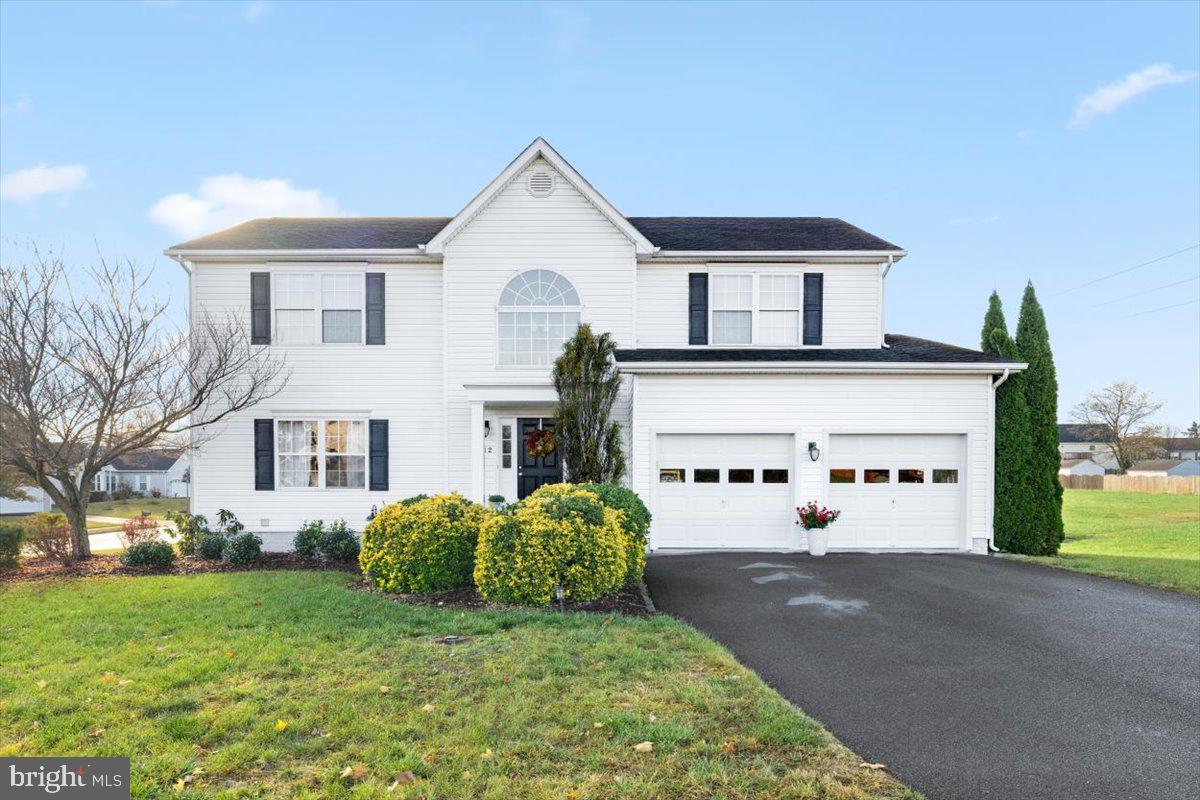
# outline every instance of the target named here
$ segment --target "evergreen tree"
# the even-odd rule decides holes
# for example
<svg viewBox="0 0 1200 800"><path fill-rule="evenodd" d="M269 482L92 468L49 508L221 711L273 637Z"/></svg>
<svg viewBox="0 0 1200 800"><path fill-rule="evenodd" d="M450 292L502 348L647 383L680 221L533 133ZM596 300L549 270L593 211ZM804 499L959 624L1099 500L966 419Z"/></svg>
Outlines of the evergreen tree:
<svg viewBox="0 0 1200 800"><path fill-rule="evenodd" d="M1031 473L1033 498L1030 514L1042 537L1041 554L1056 554L1063 537L1062 508L1062 487L1057 475L1060 462L1057 422L1057 378L1044 315L1031 281L1024 292L1015 339L1016 348L1020 358L1029 365L1024 377L1024 390L1029 413L1032 444Z"/></svg>
<svg viewBox="0 0 1200 800"><path fill-rule="evenodd" d="M1004 331L1004 339L1008 339L1008 330L1002 307L1001 300L997 292L993 291L989 299L981 333L981 350L986 353L997 355L1001 355L1002 351L998 349L992 335L994 331L998 329Z"/></svg>
<svg viewBox="0 0 1200 800"><path fill-rule="evenodd" d="M573 338L564 344L562 354L554 363L553 382L559 398L555 419L555 441L566 471L565 478L569 483L616 483L626 470L619 425L611 419L611 412L620 391L621 379L615 364L614 353L616 345L609 333L595 335L588 324L581 324Z"/></svg>
<svg viewBox="0 0 1200 800"><path fill-rule="evenodd" d="M1043 551L1043 535L1030 511L1034 505L1030 416L1025 396L1025 374L1014 371L1003 384L996 388L995 417L994 517L995 544L998 548L1010 553L1039 554ZM1016 346L1004 327L992 329L990 351L1007 358L1018 358Z"/></svg>

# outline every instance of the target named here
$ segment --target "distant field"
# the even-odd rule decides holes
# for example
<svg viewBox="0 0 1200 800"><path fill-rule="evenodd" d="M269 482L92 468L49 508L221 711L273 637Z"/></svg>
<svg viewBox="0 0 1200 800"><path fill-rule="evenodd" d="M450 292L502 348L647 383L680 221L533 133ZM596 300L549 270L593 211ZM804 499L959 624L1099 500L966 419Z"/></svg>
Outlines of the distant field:
<svg viewBox="0 0 1200 800"><path fill-rule="evenodd" d="M1064 495L1064 518L1066 538L1057 557L1033 558L1029 560L1105 576L1124 579L1200 596L1200 495L1147 494L1067 489Z"/></svg>

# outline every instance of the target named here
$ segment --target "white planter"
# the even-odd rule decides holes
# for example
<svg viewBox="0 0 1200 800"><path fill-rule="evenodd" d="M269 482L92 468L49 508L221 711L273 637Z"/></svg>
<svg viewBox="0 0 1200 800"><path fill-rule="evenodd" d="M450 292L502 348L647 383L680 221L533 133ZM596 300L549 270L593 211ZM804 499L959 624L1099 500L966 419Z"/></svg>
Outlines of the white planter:
<svg viewBox="0 0 1200 800"><path fill-rule="evenodd" d="M828 529L812 529L807 532L809 545L808 550L809 554L815 556L825 556L828 546Z"/></svg>

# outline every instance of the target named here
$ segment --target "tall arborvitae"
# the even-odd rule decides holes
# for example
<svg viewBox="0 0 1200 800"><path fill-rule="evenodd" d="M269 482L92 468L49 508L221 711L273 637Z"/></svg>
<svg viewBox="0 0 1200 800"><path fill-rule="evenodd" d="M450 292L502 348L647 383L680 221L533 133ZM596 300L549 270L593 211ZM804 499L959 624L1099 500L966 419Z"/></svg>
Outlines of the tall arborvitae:
<svg viewBox="0 0 1200 800"><path fill-rule="evenodd" d="M1023 372L1012 372L1003 384L996 388L995 415L995 477L994 529L996 546L1006 552L1037 555L1043 552L1043 537L1041 528L1030 512L1035 500L1032 464L1033 450L1030 414L1025 398L1026 380ZM1018 359L1016 344L1003 327L992 330L991 350L1006 358Z"/></svg>
<svg viewBox="0 0 1200 800"><path fill-rule="evenodd" d="M1004 338L1008 339L1008 330L1002 307L1001 300L997 292L993 291L989 299L981 333L981 350L986 353L997 355L1003 354L993 340L992 334L996 329L1004 330Z"/></svg>
<svg viewBox="0 0 1200 800"><path fill-rule="evenodd" d="M1025 288L1015 339L1018 356L1030 366L1025 374L1024 387L1029 414L1032 443L1032 489L1034 494L1031 512L1042 538L1041 553L1056 554L1063 537L1062 508L1062 487L1057 475L1060 462L1057 420L1057 378L1044 315L1031 282Z"/></svg>

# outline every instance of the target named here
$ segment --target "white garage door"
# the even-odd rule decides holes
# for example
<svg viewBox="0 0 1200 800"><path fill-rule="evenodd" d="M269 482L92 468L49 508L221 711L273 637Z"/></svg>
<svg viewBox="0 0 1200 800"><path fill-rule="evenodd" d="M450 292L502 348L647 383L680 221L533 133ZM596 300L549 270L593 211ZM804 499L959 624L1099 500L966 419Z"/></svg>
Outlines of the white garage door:
<svg viewBox="0 0 1200 800"><path fill-rule="evenodd" d="M792 436L755 434L658 434L655 472L652 479L657 482L653 526L653 546L657 548L721 548L742 549L795 547Z"/></svg>
<svg viewBox="0 0 1200 800"><path fill-rule="evenodd" d="M842 515L830 529L830 548L907 549L964 549L964 481L965 436L959 435L835 435L830 437L827 480L831 507L842 510Z"/></svg>

